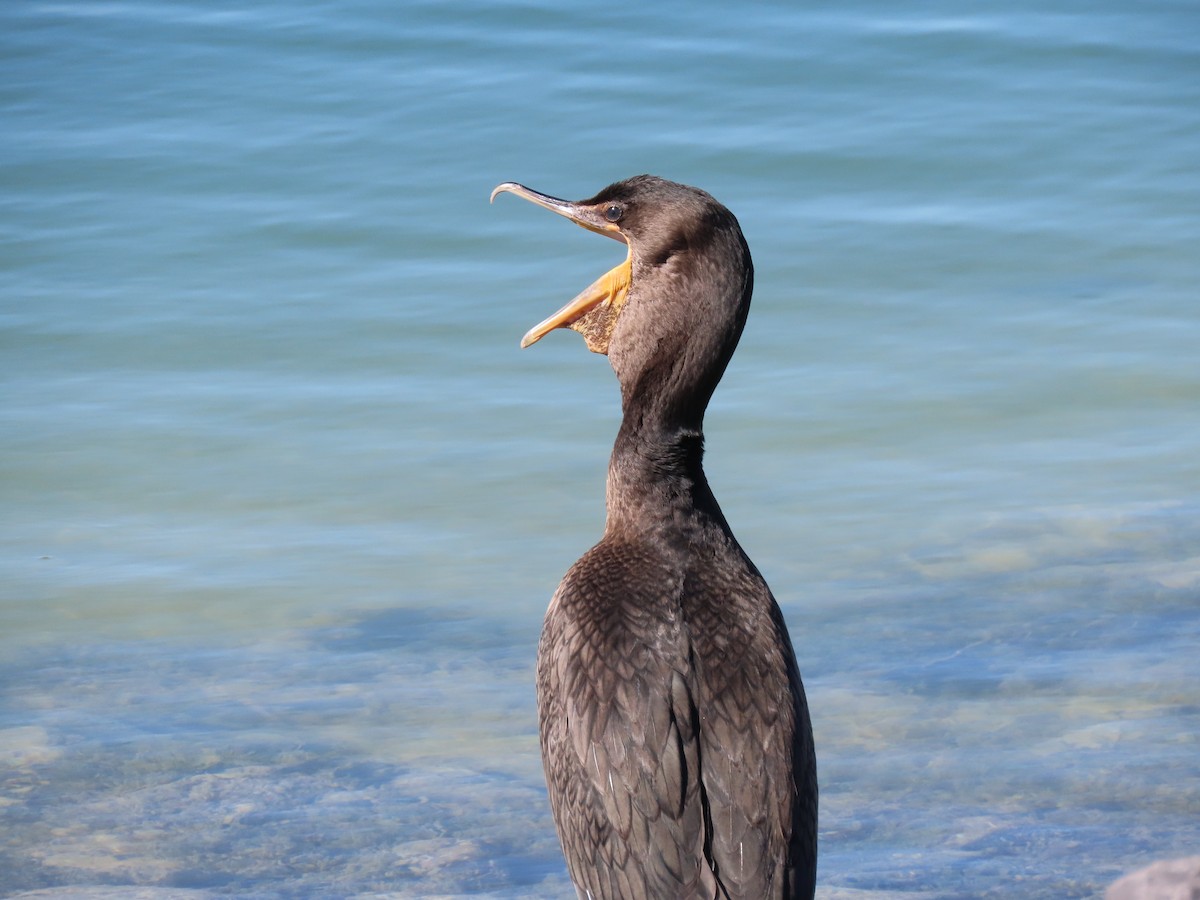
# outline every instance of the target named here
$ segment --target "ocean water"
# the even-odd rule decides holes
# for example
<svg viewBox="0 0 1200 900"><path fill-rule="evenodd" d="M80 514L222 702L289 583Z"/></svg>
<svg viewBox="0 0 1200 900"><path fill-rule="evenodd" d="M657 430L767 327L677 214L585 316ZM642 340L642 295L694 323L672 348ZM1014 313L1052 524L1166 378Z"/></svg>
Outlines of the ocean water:
<svg viewBox="0 0 1200 900"><path fill-rule="evenodd" d="M563 897L572 894L547 809L538 756L532 674L541 616L561 573L601 534L605 467L620 409L608 363L563 331L522 353L519 335L618 260L623 250L490 188L508 179L571 198L644 170L706 188L738 214L756 259L756 294L747 332L709 412L707 468L728 518L785 609L813 708L822 786L820 898L1095 898L1118 874L1160 857L1200 853L1200 11L1192 2L854 5L530 4L89 2L21 1L0 8L0 897Z"/></svg>

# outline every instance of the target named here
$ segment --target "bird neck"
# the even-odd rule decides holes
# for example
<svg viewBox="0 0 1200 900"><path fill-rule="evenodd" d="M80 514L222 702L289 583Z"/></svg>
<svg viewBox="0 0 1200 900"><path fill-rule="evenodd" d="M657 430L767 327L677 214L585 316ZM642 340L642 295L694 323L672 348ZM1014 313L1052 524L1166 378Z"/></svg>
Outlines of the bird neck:
<svg viewBox="0 0 1200 900"><path fill-rule="evenodd" d="M704 439L701 424L664 426L634 415L627 409L613 449L608 474L606 497L607 515L606 530L607 534L644 535L651 533L678 535L689 530L713 526L727 531L727 526L708 484L702 465Z"/></svg>

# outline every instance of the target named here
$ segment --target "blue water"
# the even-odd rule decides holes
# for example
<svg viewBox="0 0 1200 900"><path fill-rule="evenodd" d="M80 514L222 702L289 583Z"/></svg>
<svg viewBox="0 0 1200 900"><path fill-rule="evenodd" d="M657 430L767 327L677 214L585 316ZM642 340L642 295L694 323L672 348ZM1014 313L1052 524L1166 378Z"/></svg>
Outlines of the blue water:
<svg viewBox="0 0 1200 900"><path fill-rule="evenodd" d="M547 811L538 753L531 671L542 613L558 578L602 529L604 471L619 412L612 372L568 332L519 352L519 335L620 259L622 249L489 189L507 179L572 198L644 170L706 188L738 214L757 262L751 322L708 416L708 472L730 522L782 601L814 709L822 788L820 898L1092 898L1124 870L1200 848L1200 48L1200 10L1193 3L752 5L597 5L184 3L148 2L7 3L0 15L0 895L199 897L569 896L570 889Z"/></svg>

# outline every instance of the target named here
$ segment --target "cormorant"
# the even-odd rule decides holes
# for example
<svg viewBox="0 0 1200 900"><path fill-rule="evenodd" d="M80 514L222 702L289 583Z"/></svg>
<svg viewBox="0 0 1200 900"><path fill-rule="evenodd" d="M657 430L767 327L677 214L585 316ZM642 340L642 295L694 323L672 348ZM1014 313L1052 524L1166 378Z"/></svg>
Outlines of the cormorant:
<svg viewBox="0 0 1200 900"><path fill-rule="evenodd" d="M811 725L801 679L784 620L766 582L735 539L706 481L702 466L704 412L742 333L752 294L753 268L747 244L734 214L700 189L645 175L612 184L589 199L570 203L507 181L492 191L515 193L588 229L628 244L628 258L524 336L524 348L559 326L580 331L593 352L606 353L621 385L623 417L609 464L605 535L566 574L550 602L539 646L537 684L541 745L550 801L569 872L580 898L622 900L678 898L813 898L816 872L817 784Z"/></svg>

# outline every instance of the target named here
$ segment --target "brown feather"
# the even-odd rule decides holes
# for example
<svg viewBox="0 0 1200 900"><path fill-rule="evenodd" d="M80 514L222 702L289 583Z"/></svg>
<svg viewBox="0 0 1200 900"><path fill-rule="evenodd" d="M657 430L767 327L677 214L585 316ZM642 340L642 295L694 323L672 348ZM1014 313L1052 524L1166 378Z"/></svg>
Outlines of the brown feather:
<svg viewBox="0 0 1200 900"><path fill-rule="evenodd" d="M612 328L608 352L622 388L623 420L610 463L605 535L568 571L551 602L540 641L537 677L541 739L549 796L568 867L580 897L632 900L639 898L812 898L815 890L817 787L811 727L799 671L781 612L764 580L737 543L703 476L703 411L737 344L749 305L754 275L748 249L732 214L702 191L647 176L612 185L590 200L563 206L583 217L621 206L620 231L629 244L634 271L628 298Z"/></svg>

